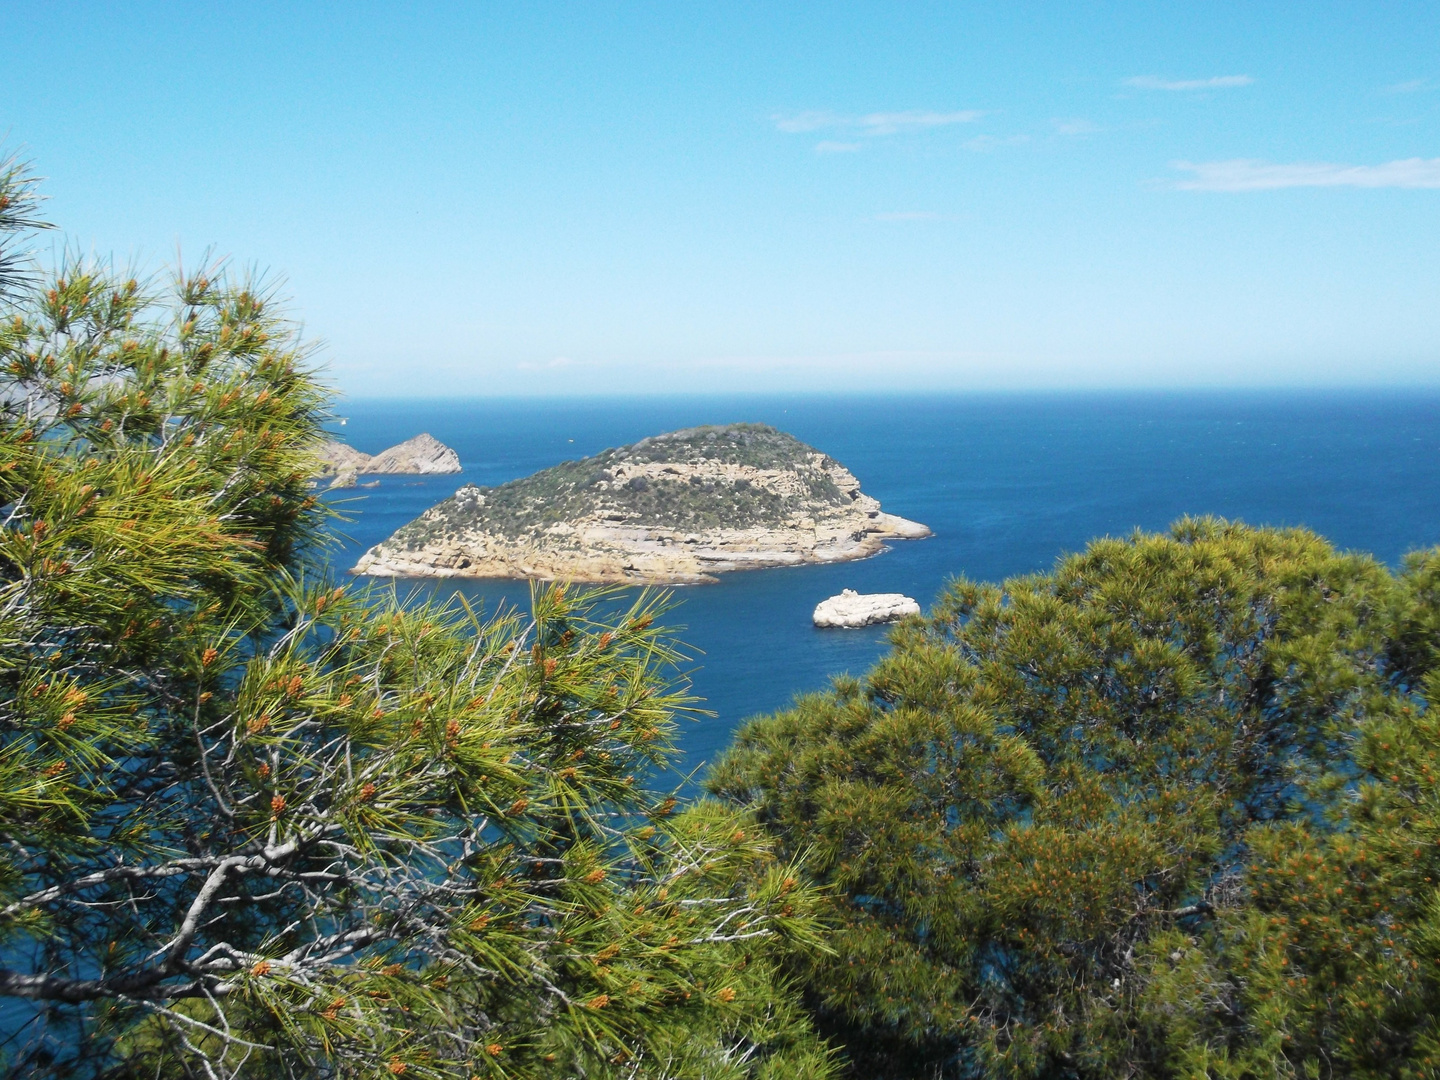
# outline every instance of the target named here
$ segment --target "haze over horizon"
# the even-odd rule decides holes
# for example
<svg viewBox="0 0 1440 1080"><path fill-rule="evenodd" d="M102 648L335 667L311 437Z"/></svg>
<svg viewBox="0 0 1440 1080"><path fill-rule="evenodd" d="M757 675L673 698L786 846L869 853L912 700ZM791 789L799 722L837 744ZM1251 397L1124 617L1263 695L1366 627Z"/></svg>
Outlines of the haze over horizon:
<svg viewBox="0 0 1440 1080"><path fill-rule="evenodd" d="M214 251L274 273L345 394L431 399L447 395L1440 385L1440 6L1106 4L1060 12L1050 5L606 6L482 7L437 4L402 12L377 5L111 6L65 3L0 9L10 62L0 78L0 148L33 160L61 233L43 238L42 255L66 245L150 268Z"/></svg>

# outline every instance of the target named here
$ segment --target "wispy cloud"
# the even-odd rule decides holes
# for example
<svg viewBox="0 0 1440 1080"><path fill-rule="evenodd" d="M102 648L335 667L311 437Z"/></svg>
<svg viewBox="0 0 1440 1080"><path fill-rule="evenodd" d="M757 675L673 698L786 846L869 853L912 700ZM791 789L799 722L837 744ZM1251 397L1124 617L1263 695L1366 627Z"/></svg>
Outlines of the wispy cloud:
<svg viewBox="0 0 1440 1080"><path fill-rule="evenodd" d="M1437 84L1434 80L1427 78L1418 78L1389 85L1383 88L1383 92L1389 94L1407 94L1423 92L1436 88Z"/></svg>
<svg viewBox="0 0 1440 1080"><path fill-rule="evenodd" d="M851 153L861 150L861 144L857 142L846 142L826 140L816 143L815 152L822 154Z"/></svg>
<svg viewBox="0 0 1440 1080"><path fill-rule="evenodd" d="M1009 146L1022 145L1030 141L1029 136L1022 134L1000 137L988 135L980 135L965 141L963 145L967 149L977 152L988 152L1002 146Z"/></svg>
<svg viewBox="0 0 1440 1080"><path fill-rule="evenodd" d="M1080 136L1098 133L1101 129L1089 120L1082 118L1055 118L1051 121L1055 131L1059 134L1069 136Z"/></svg>
<svg viewBox="0 0 1440 1080"><path fill-rule="evenodd" d="M844 123L844 119L832 113L817 111L807 111L789 116L776 115L772 117L778 129L790 133L803 133L838 126Z"/></svg>
<svg viewBox="0 0 1440 1080"><path fill-rule="evenodd" d="M1140 89L1179 92L1244 87L1252 84L1255 80L1247 75L1228 75L1199 79L1168 80L1155 76L1136 76L1124 80L1125 85Z"/></svg>
<svg viewBox="0 0 1440 1080"><path fill-rule="evenodd" d="M776 115L772 118L778 130L789 133L805 133L830 130L868 137L876 137L976 122L986 114L981 110L963 110L946 112L913 110L893 112L877 112L856 116L848 116L825 111L809 111L788 115Z"/></svg>
<svg viewBox="0 0 1440 1080"><path fill-rule="evenodd" d="M1305 187L1336 187L1433 189L1440 188L1440 158L1410 158L1371 166L1324 163L1307 163L1275 164L1248 159L1200 163L1176 162L1173 167L1191 175L1186 179L1176 181L1174 187L1185 190L1232 192L1272 190Z"/></svg>
<svg viewBox="0 0 1440 1080"><path fill-rule="evenodd" d="M961 110L948 112L921 111L883 112L872 113L858 118L856 124L863 133L872 136L883 136L905 131L923 130L959 124L975 123L986 114L980 110Z"/></svg>
<svg viewBox="0 0 1440 1080"><path fill-rule="evenodd" d="M875 220L882 222L903 222L936 221L942 220L942 215L929 211L897 211L893 212L884 212L875 215Z"/></svg>

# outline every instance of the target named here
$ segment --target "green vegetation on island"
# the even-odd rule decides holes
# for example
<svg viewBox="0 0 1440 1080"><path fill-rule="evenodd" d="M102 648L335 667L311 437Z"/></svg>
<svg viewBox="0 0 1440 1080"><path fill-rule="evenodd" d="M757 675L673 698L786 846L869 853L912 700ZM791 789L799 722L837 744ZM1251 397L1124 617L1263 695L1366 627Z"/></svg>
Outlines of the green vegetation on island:
<svg viewBox="0 0 1440 1080"><path fill-rule="evenodd" d="M566 462L493 488L467 487L395 533L395 544L412 549L458 536L473 529L510 537L538 534L553 525L588 518L693 531L783 524L797 503L815 507L842 507L851 501L826 470L834 463L819 451L765 424L742 423L692 428L652 437L580 460ZM726 480L712 474L715 464L794 473L799 488L797 500L743 477ZM680 467L669 473L642 469L653 462L677 466L707 466L707 475L683 474Z"/></svg>

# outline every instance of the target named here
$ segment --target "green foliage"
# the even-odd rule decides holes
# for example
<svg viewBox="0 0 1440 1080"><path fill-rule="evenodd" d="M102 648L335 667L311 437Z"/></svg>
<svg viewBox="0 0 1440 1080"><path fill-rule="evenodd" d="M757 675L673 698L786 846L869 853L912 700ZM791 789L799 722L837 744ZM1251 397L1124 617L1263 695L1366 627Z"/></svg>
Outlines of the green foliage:
<svg viewBox="0 0 1440 1080"><path fill-rule="evenodd" d="M674 675L682 651L658 621L664 597L641 595L624 611L609 593L537 592L530 616L481 617L461 604L407 604L325 581L317 571L329 519L310 489L327 397L306 366L306 349L265 290L213 266L177 275L163 292L79 259L0 313L0 990L7 998L6 1062L12 1074L36 1076L779 1077L828 1075L829 1059L779 975L779 956L816 947L815 896L745 814L709 801L684 808L654 782L670 758L675 718L693 705Z"/></svg>
<svg viewBox="0 0 1440 1080"><path fill-rule="evenodd" d="M816 509L850 504L827 472L831 459L791 436L761 423L687 429L653 437L578 461L566 462L494 488L466 488L397 532L394 540L412 549L474 529L512 538L539 532L553 524L590 518L681 529L741 528L783 522L801 506ZM723 476L725 465L789 472L797 492L793 498L742 477ZM658 471L638 476L638 468L653 463L703 467L700 474Z"/></svg>
<svg viewBox="0 0 1440 1080"><path fill-rule="evenodd" d="M0 300L30 282L32 269L29 253L23 246L30 233L51 227L38 216L39 197L28 164L12 156L0 158Z"/></svg>
<svg viewBox="0 0 1440 1080"><path fill-rule="evenodd" d="M754 807L767 828L831 895L832 953L801 959L796 969L821 1024L845 1044L857 1076L1311 1076L1400 1077L1434 1075L1440 1060L1440 800L1440 725L1427 705L1438 688L1440 552L1414 556L1398 579L1368 557L1339 553L1308 532L1255 529L1214 520L1183 520L1169 535L1098 541L1051 572L990 587L956 581L929 617L897 628L891 650L862 683L850 679L744 728L711 783L732 804Z"/></svg>

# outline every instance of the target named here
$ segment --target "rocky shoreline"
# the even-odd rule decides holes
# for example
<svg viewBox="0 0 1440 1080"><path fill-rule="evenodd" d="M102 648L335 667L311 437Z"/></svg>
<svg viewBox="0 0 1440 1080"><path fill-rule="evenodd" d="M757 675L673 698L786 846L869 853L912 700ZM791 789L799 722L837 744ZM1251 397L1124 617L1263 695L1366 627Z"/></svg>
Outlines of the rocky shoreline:
<svg viewBox="0 0 1440 1080"><path fill-rule="evenodd" d="M859 481L838 462L783 433L759 424L672 432L489 490L468 486L367 552L351 572L375 576L521 578L609 583L689 584L715 581L719 573L760 568L847 561L876 555L891 540L929 537L927 526L882 511L878 501L861 492Z"/></svg>

